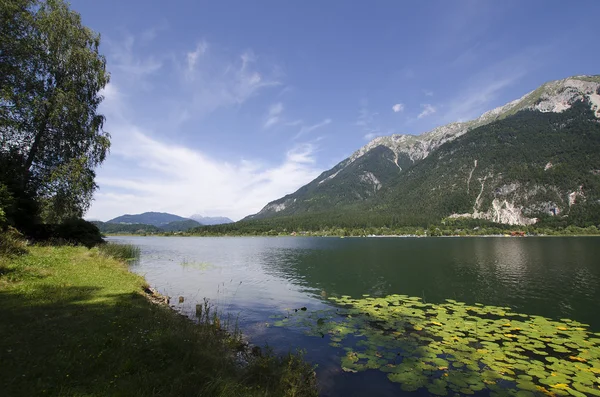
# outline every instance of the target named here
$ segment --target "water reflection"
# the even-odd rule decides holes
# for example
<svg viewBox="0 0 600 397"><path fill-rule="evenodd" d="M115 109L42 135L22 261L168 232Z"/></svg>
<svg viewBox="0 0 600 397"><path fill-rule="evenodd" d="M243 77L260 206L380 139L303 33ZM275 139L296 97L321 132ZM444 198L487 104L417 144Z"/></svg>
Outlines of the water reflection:
<svg viewBox="0 0 600 397"><path fill-rule="evenodd" d="M364 294L379 296L402 294L421 297L436 304L450 298L472 304L477 302L497 306L509 306L520 312L555 317L570 317L600 328L600 323L595 314L600 308L600 245L597 238L449 238L427 239L383 238L342 239L330 238L193 238L127 237L127 241L140 246L142 250L141 262L133 269L147 277L150 284L172 296L183 296L191 302L206 297L211 298L226 309L240 312L243 320L254 321L263 318L267 311L281 311L298 306L320 306L326 296L347 295L358 297ZM203 266L184 266L185 262L203 264Z"/></svg>
<svg viewBox="0 0 600 397"><path fill-rule="evenodd" d="M256 343L269 345L284 352L297 346L307 350L307 358L318 364L323 395L335 396L372 394L381 395L403 395L396 384L388 382L378 373L349 374L339 371L340 350L329 346L327 340L305 336L301 331L269 327L270 316L305 306L310 310L320 309L331 303L326 297L346 295L357 297L367 294L374 296L401 294L420 297L431 303L439 303L449 298L471 304L478 303L496 306L510 306L517 312L557 318L566 317L590 324L596 332L600 331L600 262L600 238L434 238L426 239L392 238L207 238L119 237L115 238L141 247L140 262L131 269L145 276L150 285L172 297L184 296L184 304L175 303L179 309L193 317L196 303L208 297L223 311L230 313L246 335Z"/></svg>

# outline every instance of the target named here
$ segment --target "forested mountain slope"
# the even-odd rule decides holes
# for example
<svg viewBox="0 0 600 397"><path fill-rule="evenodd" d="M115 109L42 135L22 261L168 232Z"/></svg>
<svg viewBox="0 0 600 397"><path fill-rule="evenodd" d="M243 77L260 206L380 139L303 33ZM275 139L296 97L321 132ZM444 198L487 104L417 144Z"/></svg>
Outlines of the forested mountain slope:
<svg viewBox="0 0 600 397"><path fill-rule="evenodd" d="M507 118L478 128L442 146L428 157L397 177L372 206L380 211L393 214L411 221L410 217L433 221L446 217L465 217L485 219L498 223L531 225L544 216L575 217L581 221L588 220L594 224L600 224L600 123L586 102L578 102L562 113L542 112L525 110Z"/></svg>
<svg viewBox="0 0 600 397"><path fill-rule="evenodd" d="M158 227L164 226L172 222L181 221L186 221L190 219L176 215L167 213L155 212L144 212L146 213L132 215L128 214L123 215L107 221L107 223L137 224L152 225Z"/></svg>
<svg viewBox="0 0 600 397"><path fill-rule="evenodd" d="M470 217L512 224L530 224L543 217L569 217L580 222L591 222L597 217L600 145L600 76L578 76L547 83L517 100L486 113L472 121L445 125L420 136L398 135L377 138L340 163L294 193L267 204L258 214L250 216L245 220L298 217L337 220L345 216L403 224L437 222L446 217Z"/></svg>

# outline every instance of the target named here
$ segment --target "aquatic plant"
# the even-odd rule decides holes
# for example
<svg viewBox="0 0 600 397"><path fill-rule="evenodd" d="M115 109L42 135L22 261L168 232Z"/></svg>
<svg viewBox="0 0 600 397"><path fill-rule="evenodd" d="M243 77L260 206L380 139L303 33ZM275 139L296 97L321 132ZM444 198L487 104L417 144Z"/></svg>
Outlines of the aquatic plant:
<svg viewBox="0 0 600 397"><path fill-rule="evenodd" d="M430 394L442 396L450 394L473 394L480 391L488 391L493 396L517 396L522 397L539 395L558 396L600 396L600 333L592 333L587 325L569 319L553 320L539 316L516 313L507 307L485 306L480 304L470 305L450 299L441 304L424 303L421 298L398 295L376 298L366 295L356 300L348 296L328 298L335 304L336 309L308 312L299 310L278 318L274 326L305 327L307 334L329 338L331 346L345 349L340 361L343 371L356 372L372 369L386 372L390 381L400 383L403 390L410 391L426 388Z"/></svg>
<svg viewBox="0 0 600 397"><path fill-rule="evenodd" d="M199 262L189 261L185 259L181 262L181 266L188 268L191 268L204 271L209 270L214 268L216 267L212 264L207 262Z"/></svg>
<svg viewBox="0 0 600 397"><path fill-rule="evenodd" d="M106 243L98 246L99 251L104 255L110 257L121 260L129 261L139 259L140 253L141 251L139 247L131 244L111 243Z"/></svg>

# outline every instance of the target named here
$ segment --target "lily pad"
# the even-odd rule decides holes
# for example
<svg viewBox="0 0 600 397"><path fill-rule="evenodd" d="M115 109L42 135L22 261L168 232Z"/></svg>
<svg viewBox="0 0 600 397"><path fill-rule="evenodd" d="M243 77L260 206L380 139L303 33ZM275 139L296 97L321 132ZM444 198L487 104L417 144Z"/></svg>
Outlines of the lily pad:
<svg viewBox="0 0 600 397"><path fill-rule="evenodd" d="M400 383L404 391L413 391L425 388L429 394L444 395L450 391L464 395L487 390L493 395L505 394L526 396L532 394L579 395L598 395L597 378L600 374L600 339L583 324L566 319L555 321L549 318L512 312L510 308L478 305L471 306L450 299L441 304L424 303L421 298L398 295L376 298L368 296L355 299L348 296L328 298L337 307L329 312L299 310L273 324L288 327L298 326L306 330L308 334L322 337L329 334L331 345L347 351L340 359L343 370L356 371L375 369L387 373L390 381Z"/></svg>

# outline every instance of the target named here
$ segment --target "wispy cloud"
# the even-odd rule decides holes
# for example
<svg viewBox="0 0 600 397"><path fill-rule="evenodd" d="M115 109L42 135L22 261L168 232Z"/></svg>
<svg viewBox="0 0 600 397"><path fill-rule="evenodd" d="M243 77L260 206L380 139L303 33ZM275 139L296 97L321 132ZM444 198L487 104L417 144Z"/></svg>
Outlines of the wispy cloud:
<svg viewBox="0 0 600 397"><path fill-rule="evenodd" d="M181 82L182 94L179 101L174 105L178 114L176 121L183 122L192 116L201 117L219 108L230 106L239 106L267 88L282 85L277 78L277 68L266 65L260 64L254 53L250 50L245 51L236 57L231 58L209 43L201 42L194 50L186 53L183 71L184 78Z"/></svg>
<svg viewBox="0 0 600 397"><path fill-rule="evenodd" d="M421 112L417 117L419 119L426 117L435 113L436 113L437 110L433 105L429 104L421 104L421 108L423 109Z"/></svg>
<svg viewBox="0 0 600 397"><path fill-rule="evenodd" d="M263 126L266 130L267 129L277 124L281 121L281 115L284 108L282 103L278 102L270 106L268 110L265 122Z"/></svg>
<svg viewBox="0 0 600 397"><path fill-rule="evenodd" d="M371 132L366 134L365 134L363 138L366 140L370 141L375 138L381 135L377 132Z"/></svg>
<svg viewBox="0 0 600 397"><path fill-rule="evenodd" d="M402 78L407 80L411 80L415 78L416 76L416 74L413 69L408 67L405 67L396 72L396 75Z"/></svg>
<svg viewBox="0 0 600 397"><path fill-rule="evenodd" d="M472 119L496 106L503 105L497 101L506 89L514 85L526 75L542 65L546 60L551 44L527 48L505 59L486 67L473 75L464 85L464 89L458 93L455 97L444 106L445 112L441 120L445 122ZM506 98L507 102L516 98Z"/></svg>
<svg viewBox="0 0 600 397"><path fill-rule="evenodd" d="M133 80L139 80L157 72L163 65L163 61L153 56L141 56L135 52L136 39L135 35L127 34L120 40L115 40L108 38L104 40L107 45L109 62L112 69L116 69L122 75L128 79Z"/></svg>
<svg viewBox="0 0 600 397"><path fill-rule="evenodd" d="M370 111L367 99L362 99L360 105L359 112L357 120L355 123L357 126L369 129L373 124L378 113Z"/></svg>
<svg viewBox="0 0 600 397"><path fill-rule="evenodd" d="M428 90L423 90L423 92L425 96L429 96L430 97L434 95L434 93L432 91Z"/></svg>
<svg viewBox="0 0 600 397"><path fill-rule="evenodd" d="M147 43L151 42L162 32L168 30L169 26L168 22L165 19L154 26L144 30L140 35L140 41L143 43Z"/></svg>
<svg viewBox="0 0 600 397"><path fill-rule="evenodd" d="M237 219L258 211L268 202L291 192L313 179L322 171L315 165L315 154L318 149L315 142L302 142L294 144L277 162L269 162L259 159L232 158L223 159L211 156L203 151L172 143L154 136L152 131L146 130L132 122L127 114L128 109L126 102L120 115L113 113L116 108L114 101L118 100L118 88L113 86L104 93L107 99L102 105L102 111L109 116L108 121L113 143L111 155L103 168L99 170L97 181L101 189L95 194L95 201L87 216L91 218L106 220L123 213L151 211L164 211L184 215L200 212L210 215L222 215ZM129 169L125 177L122 171L125 168Z"/></svg>
<svg viewBox="0 0 600 397"><path fill-rule="evenodd" d="M237 219L259 211L267 202L292 192L317 176L320 171L314 165L314 147L309 144L298 145L289 150L279 164L267 165L261 162L239 159L233 162L211 158L204 153L179 146L158 141L137 130L131 134L130 145L119 148L117 157L139 163L136 177L123 177L121 173L110 174L102 173L97 180L102 188L96 195L96 201L88 215L92 218L105 219L124 213L158 210L173 212L184 216L200 211L212 215L225 215Z"/></svg>
<svg viewBox="0 0 600 397"><path fill-rule="evenodd" d="M304 126L303 126L300 130L294 137L294 139L297 139L304 135L309 133L315 130L326 126L330 124L332 120L328 118L320 122L312 125Z"/></svg>
<svg viewBox="0 0 600 397"><path fill-rule="evenodd" d="M377 122L378 112L374 112L369 109L369 104L367 99L362 99L360 102L359 112L357 120L355 123L356 126L361 127L362 132L364 133L363 138L369 140L373 137L377 135L381 135L381 130ZM396 104L391 108L395 112L399 105L403 108L403 104Z"/></svg>
<svg viewBox="0 0 600 397"><path fill-rule="evenodd" d="M111 134L111 154L102 168L98 169L97 183L100 187L87 217L105 220L121 214L149 211L162 211L176 213L184 216L199 212L209 215L222 215L237 219L260 210L268 202L291 192L315 178L322 170L316 165L317 140L290 142L282 155L274 154L267 159L262 157L248 157L230 152L222 155L203 149L197 135L191 135L189 126L162 119L162 115L139 117L145 109L163 109L165 113L177 111L180 122L188 118L206 116L207 124L213 122L212 114L218 109L236 108L272 87L282 86L277 68L260 60L250 49L233 55L216 45L201 41L187 51L161 58L146 57L131 35L110 50L113 80L101 93L106 97L99 110L108 117L105 127ZM270 115L279 117L278 123L286 122L282 117L284 105L274 100ZM151 84L151 95L140 100L140 85ZM158 70L165 75L160 81L154 75ZM289 136L281 138L289 143Z"/></svg>
<svg viewBox="0 0 600 397"><path fill-rule="evenodd" d="M301 119L297 119L298 120L287 121L283 123L285 124L283 125L292 127L294 126L298 126L303 124L303 121Z"/></svg>
<svg viewBox="0 0 600 397"><path fill-rule="evenodd" d="M206 53L207 49L208 49L208 45L206 41L202 41L197 44L197 45L194 51L191 51L187 53L187 61L188 73L192 73L195 68L199 56L200 56Z"/></svg>
<svg viewBox="0 0 600 397"><path fill-rule="evenodd" d="M397 113L399 112L403 112L404 110L404 105L402 103L398 103L392 106L392 108L393 112Z"/></svg>

